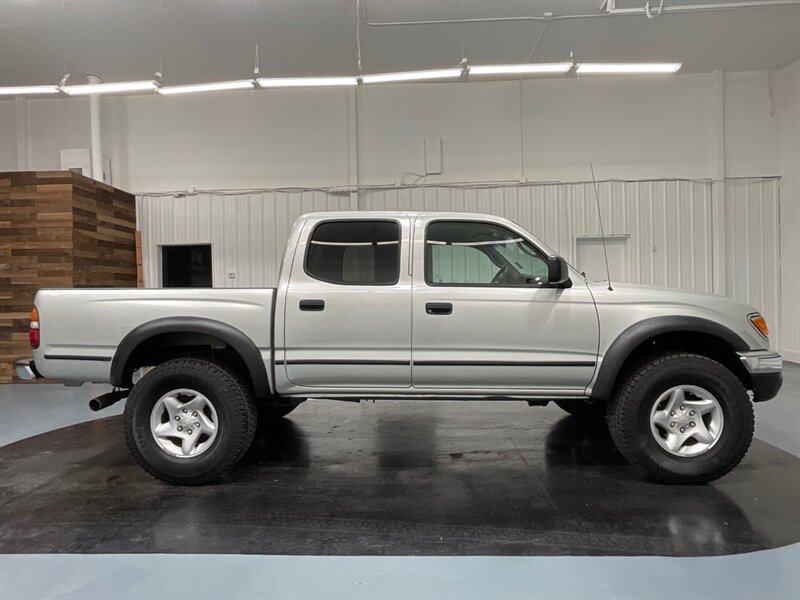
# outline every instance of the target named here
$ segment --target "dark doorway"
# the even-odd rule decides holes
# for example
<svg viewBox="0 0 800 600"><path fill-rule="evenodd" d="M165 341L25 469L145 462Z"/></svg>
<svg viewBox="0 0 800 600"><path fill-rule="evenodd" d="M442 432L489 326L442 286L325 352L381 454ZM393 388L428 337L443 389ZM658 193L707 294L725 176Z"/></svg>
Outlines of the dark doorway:
<svg viewBox="0 0 800 600"><path fill-rule="evenodd" d="M212 287L211 252L211 244L202 245L184 245L162 246L162 287Z"/></svg>

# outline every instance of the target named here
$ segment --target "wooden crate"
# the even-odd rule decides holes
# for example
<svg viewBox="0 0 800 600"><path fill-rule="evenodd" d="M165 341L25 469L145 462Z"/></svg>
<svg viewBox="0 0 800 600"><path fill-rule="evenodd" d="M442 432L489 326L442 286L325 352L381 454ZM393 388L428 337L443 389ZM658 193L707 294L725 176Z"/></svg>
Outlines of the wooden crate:
<svg viewBox="0 0 800 600"><path fill-rule="evenodd" d="M137 287L137 273L135 238L135 200L134 195L71 172L0 172L0 383L8 383L15 379L13 365L16 360L31 356L27 338L30 311L36 290L42 288L99 287Z"/></svg>

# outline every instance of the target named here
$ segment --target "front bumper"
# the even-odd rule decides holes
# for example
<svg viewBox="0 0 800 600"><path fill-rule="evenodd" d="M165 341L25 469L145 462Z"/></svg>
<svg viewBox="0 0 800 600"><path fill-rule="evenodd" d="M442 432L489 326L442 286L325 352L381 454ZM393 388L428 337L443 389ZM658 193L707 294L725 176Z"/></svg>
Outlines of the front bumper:
<svg viewBox="0 0 800 600"><path fill-rule="evenodd" d="M782 367L782 358L780 354L766 350L739 353L740 359L748 372L752 383L754 398L754 402L760 402L770 400L778 394L783 382Z"/></svg>
<svg viewBox="0 0 800 600"><path fill-rule="evenodd" d="M27 381L43 378L36 369L34 362L31 358L27 360L20 360L15 363L16 374L21 379Z"/></svg>

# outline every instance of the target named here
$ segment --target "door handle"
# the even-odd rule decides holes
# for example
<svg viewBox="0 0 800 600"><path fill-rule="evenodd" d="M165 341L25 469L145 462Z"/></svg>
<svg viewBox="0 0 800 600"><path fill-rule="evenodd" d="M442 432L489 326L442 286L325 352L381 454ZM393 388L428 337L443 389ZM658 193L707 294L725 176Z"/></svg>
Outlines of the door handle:
<svg viewBox="0 0 800 600"><path fill-rule="evenodd" d="M324 310L325 306L324 300L312 299L306 299L304 300L300 300L299 307L301 311L320 311Z"/></svg>
<svg viewBox="0 0 800 600"><path fill-rule="evenodd" d="M427 315L428 314L433 315L448 315L452 314L453 308L452 303L446 302L430 302L425 305Z"/></svg>

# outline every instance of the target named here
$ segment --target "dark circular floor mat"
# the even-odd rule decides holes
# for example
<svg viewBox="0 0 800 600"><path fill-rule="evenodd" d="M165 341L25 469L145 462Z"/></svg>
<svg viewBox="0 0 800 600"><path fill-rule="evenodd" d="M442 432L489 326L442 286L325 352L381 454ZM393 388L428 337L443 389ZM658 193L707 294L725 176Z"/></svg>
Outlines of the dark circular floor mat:
<svg viewBox="0 0 800 600"><path fill-rule="evenodd" d="M540 409L513 402L385 402L357 405L318 401L305 403L287 419L262 430L248 456L232 474L217 484L194 488L169 486L151 478L133 462L124 444L119 417L84 423L43 434L0 448L0 553L216 553L350 555L663 555L686 556L733 554L800 542L800 460L756 439L743 463L725 478L707 486L669 486L652 483L623 461L603 426L589 426L551 407Z"/></svg>

